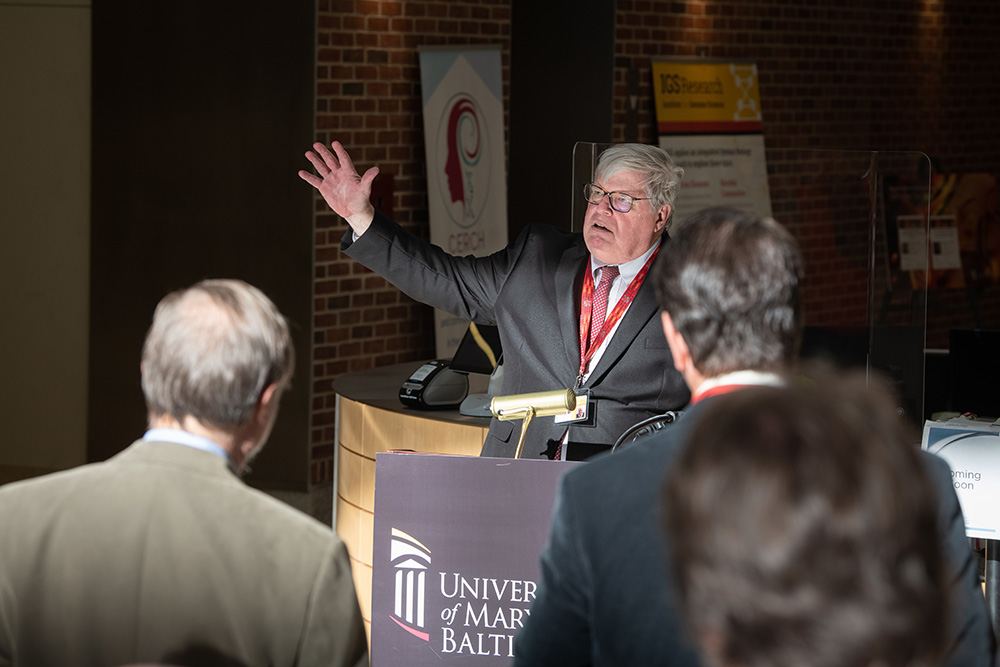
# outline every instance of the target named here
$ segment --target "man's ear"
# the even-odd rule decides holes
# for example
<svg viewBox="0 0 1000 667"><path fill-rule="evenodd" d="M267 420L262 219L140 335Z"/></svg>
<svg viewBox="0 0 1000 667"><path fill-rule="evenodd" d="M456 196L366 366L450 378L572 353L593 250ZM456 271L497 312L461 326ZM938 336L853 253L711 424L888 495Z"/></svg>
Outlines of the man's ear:
<svg viewBox="0 0 1000 667"><path fill-rule="evenodd" d="M662 205L657 212L657 217L655 225L655 230L658 232L664 232L672 211L672 207L669 205Z"/></svg>
<svg viewBox="0 0 1000 667"><path fill-rule="evenodd" d="M280 399L281 394L278 383L272 383L266 387L262 393L255 412L255 417L258 421L263 417L271 413L277 407L277 403Z"/></svg>
<svg viewBox="0 0 1000 667"><path fill-rule="evenodd" d="M701 629L697 633L700 646L704 653L712 660L712 664L730 664L724 662L723 656L725 647L725 643L721 632L715 629Z"/></svg>
<svg viewBox="0 0 1000 667"><path fill-rule="evenodd" d="M684 375L686 368L691 364L690 352L686 343L681 335L676 329L668 312L662 310L661 315L661 321L664 334L670 349L674 364L677 371Z"/></svg>

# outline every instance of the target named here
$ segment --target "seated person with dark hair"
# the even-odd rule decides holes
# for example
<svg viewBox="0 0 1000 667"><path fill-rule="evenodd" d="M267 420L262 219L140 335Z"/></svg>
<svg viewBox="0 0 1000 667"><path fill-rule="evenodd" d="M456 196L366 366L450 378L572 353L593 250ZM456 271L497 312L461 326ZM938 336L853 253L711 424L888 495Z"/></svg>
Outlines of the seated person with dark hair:
<svg viewBox="0 0 1000 667"><path fill-rule="evenodd" d="M700 645L706 665L722 667L915 667L941 664L946 648L948 587L937 521L936 495L920 453L885 392L867 389L863 375L830 379L811 386L749 388L720 397L707 408L691 434L691 441L672 466L663 494L664 522L671 550L675 589L686 621Z"/></svg>
<svg viewBox="0 0 1000 667"><path fill-rule="evenodd" d="M570 470L561 478L547 544L540 558L541 576L530 614L514 641L515 667L649 666L690 667L701 665L695 648L681 629L683 622L671 601L673 588L664 565L670 542L663 539L659 509L662 484L678 453L691 444L690 432L713 402L731 394L762 386L785 386L785 376L796 371L802 328L801 295L802 257L795 239L777 221L747 212L723 207L699 211L679 223L651 271L661 308L661 321L675 367L691 389L692 399L684 418L620 451ZM954 611L948 622L947 663L950 667L981 667L993 664L994 640L959 502L945 461L923 454L934 489L948 578L953 588Z"/></svg>

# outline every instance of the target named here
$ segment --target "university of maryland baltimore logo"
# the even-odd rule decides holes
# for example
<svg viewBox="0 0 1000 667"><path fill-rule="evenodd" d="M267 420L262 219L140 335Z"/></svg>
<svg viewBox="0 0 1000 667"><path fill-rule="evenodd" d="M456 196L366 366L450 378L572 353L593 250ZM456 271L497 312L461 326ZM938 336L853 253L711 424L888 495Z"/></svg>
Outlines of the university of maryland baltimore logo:
<svg viewBox="0 0 1000 667"><path fill-rule="evenodd" d="M395 583L394 610L390 618L407 632L425 641L429 641L429 633L425 631L426 581L426 574L431 562L431 551L412 536L396 528L391 529L390 560L395 570Z"/></svg>
<svg viewBox="0 0 1000 667"><path fill-rule="evenodd" d="M490 179L489 140L485 117L474 97L466 93L458 93L449 100L442 114L436 139L437 165L443 165L439 187L440 195L451 220L461 228L468 228L476 223L484 211L489 191Z"/></svg>

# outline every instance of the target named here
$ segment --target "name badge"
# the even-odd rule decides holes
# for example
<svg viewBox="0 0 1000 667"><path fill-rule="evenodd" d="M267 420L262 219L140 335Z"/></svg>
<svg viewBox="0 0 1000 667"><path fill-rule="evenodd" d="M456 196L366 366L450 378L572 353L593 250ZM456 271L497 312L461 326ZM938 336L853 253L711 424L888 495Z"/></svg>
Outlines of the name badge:
<svg viewBox="0 0 1000 667"><path fill-rule="evenodd" d="M570 423L583 421L587 421L589 401L589 389L577 389L576 402L574 409L554 416L554 423Z"/></svg>

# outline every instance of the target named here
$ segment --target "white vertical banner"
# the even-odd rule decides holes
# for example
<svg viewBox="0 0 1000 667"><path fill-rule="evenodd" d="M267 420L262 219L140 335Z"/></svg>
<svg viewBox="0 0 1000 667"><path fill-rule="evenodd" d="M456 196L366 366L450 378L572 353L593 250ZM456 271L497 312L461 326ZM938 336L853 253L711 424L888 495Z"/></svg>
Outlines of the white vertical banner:
<svg viewBox="0 0 1000 667"><path fill-rule="evenodd" d="M452 254L482 256L496 251L508 244L507 223L501 55L499 46L463 47L420 47L419 52L426 152L430 231L430 241ZM450 358L464 335L468 321L440 311L435 311L436 353L439 358Z"/></svg>

